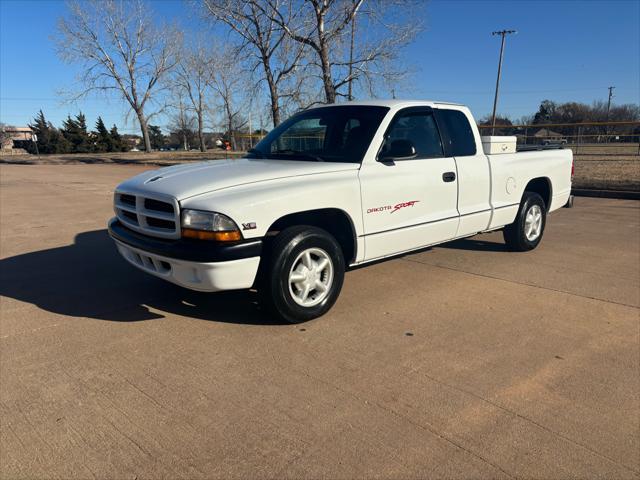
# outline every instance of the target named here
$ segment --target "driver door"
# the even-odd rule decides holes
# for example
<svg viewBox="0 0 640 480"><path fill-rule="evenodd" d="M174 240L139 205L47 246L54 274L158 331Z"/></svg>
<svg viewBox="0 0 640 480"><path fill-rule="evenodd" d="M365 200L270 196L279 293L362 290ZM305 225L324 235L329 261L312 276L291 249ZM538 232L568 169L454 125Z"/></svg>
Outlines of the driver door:
<svg viewBox="0 0 640 480"><path fill-rule="evenodd" d="M376 259L455 238L459 220L457 205L457 174L454 157L444 157L444 151L436 120L431 109L427 107L411 107L399 111L392 121L386 133L377 161L363 163L359 175L361 187L365 248L365 261ZM403 157L393 157L394 151L408 146L411 150Z"/></svg>

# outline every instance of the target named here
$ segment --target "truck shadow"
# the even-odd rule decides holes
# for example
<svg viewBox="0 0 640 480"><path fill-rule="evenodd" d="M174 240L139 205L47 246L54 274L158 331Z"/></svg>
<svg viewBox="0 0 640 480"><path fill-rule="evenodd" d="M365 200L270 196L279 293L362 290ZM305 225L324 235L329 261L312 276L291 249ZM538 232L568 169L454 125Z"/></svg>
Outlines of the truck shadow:
<svg viewBox="0 0 640 480"><path fill-rule="evenodd" d="M348 268L349 271L362 269L372 265L384 263L422 253L434 251L437 249L442 249L465 250L483 252L508 252L509 250L504 243L476 239L478 237L471 237L426 247L397 255L392 256L372 261L362 264L354 266Z"/></svg>
<svg viewBox="0 0 640 480"><path fill-rule="evenodd" d="M32 252L0 260L0 295L36 305L40 308L58 314L104 320L128 322L164 318L163 313L179 315L220 322L257 325L276 325L281 323L259 309L256 293L247 291L208 293L194 292L161 280L137 270L121 258L106 230L98 230L77 234L73 245Z"/></svg>
<svg viewBox="0 0 640 480"><path fill-rule="evenodd" d="M490 252L505 252L509 250L504 242L497 242L482 240L475 237L471 237L450 242L438 245L437 248L477 251Z"/></svg>

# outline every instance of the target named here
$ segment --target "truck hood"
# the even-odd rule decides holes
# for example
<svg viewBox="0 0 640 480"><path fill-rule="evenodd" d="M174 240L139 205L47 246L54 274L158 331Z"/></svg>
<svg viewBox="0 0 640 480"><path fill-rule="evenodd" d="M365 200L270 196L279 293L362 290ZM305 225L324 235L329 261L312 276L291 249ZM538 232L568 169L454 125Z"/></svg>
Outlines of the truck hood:
<svg viewBox="0 0 640 480"><path fill-rule="evenodd" d="M116 190L137 194L142 194L150 192L172 196L179 201L195 196L227 188L259 182L299 176L310 175L342 171L357 170L360 165L353 163L340 163L287 160L257 159L216 160L184 165L178 165L145 172L125 181L118 186Z"/></svg>

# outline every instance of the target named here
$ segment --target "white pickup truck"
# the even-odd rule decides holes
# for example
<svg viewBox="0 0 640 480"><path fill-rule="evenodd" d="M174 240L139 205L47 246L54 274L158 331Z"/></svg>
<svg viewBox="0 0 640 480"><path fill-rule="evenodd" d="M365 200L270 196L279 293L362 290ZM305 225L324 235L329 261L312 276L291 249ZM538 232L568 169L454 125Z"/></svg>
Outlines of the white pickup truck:
<svg viewBox="0 0 640 480"><path fill-rule="evenodd" d="M337 300L347 268L483 232L502 229L507 246L521 252L535 248L542 239L547 214L569 203L572 174L572 151L562 149L516 152L515 137L481 137L471 113L465 106L443 102L393 100L345 103L309 109L296 114L270 132L245 158L175 166L143 173L120 184L114 194L115 217L109 222L109 231L123 257L138 268L189 289L208 292L256 288L268 308L280 318L294 323L325 314Z"/></svg>

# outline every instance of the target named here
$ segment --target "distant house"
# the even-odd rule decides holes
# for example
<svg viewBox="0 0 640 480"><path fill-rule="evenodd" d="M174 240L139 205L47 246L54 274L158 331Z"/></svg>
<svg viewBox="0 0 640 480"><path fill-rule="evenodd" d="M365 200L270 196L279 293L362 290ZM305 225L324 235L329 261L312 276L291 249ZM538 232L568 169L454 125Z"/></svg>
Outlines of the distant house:
<svg viewBox="0 0 640 480"><path fill-rule="evenodd" d="M541 143L546 144L567 144L567 139L561 133L555 132L546 128L542 128L534 133L534 137Z"/></svg>
<svg viewBox="0 0 640 480"><path fill-rule="evenodd" d="M562 138L563 136L561 133L555 132L549 129L543 128L541 128L541 129L534 133L534 136L538 138Z"/></svg>
<svg viewBox="0 0 640 480"><path fill-rule="evenodd" d="M140 148L138 148L142 143L142 137L137 135L129 134L122 134L121 138L130 151L140 151Z"/></svg>
<svg viewBox="0 0 640 480"><path fill-rule="evenodd" d="M7 153L25 148L25 143L32 141L33 131L28 127L24 127L4 126L2 129L2 137L1 148L2 152Z"/></svg>

